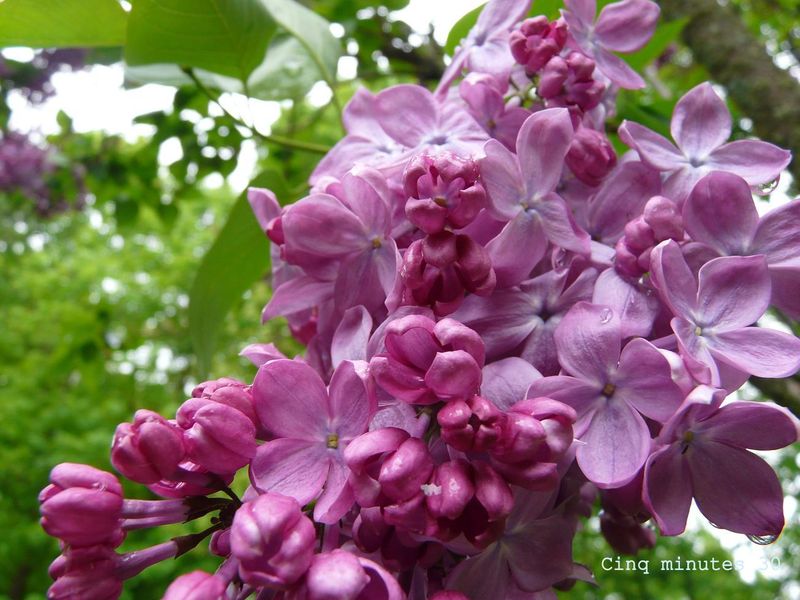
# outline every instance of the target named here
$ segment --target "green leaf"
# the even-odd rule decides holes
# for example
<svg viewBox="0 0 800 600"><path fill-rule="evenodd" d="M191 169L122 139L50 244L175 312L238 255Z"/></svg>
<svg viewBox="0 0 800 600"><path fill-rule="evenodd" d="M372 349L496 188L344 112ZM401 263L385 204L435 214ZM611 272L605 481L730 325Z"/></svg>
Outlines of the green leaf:
<svg viewBox="0 0 800 600"><path fill-rule="evenodd" d="M135 0L129 19L125 59L132 66L151 64L168 63L203 69L245 81L263 59L270 39L275 30L275 22L263 3L257 0Z"/></svg>
<svg viewBox="0 0 800 600"><path fill-rule="evenodd" d="M453 26L448 34L444 47L444 51L448 54L452 56L462 39L466 37L477 21L478 17L483 9L485 5L481 5L470 11L461 17Z"/></svg>
<svg viewBox="0 0 800 600"><path fill-rule="evenodd" d="M189 317L190 334L198 361L199 375L205 376L210 368L217 339L227 313L249 288L256 281L265 274L269 266L269 244L252 212L245 192L238 198L218 236L203 258L190 292ZM265 171L257 176L250 185L258 187L269 187L280 197L286 197L287 193L281 175L275 171Z"/></svg>
<svg viewBox="0 0 800 600"><path fill-rule="evenodd" d="M322 78L333 88L335 84L338 61L341 51L341 46L339 42L330 32L330 24L323 18L294 0L260 0L274 20L284 29L300 42L316 66Z"/></svg>
<svg viewBox="0 0 800 600"><path fill-rule="evenodd" d="M0 4L0 46L57 47L88 47L119 46L125 43L125 30L127 15L117 0L2 0Z"/></svg>

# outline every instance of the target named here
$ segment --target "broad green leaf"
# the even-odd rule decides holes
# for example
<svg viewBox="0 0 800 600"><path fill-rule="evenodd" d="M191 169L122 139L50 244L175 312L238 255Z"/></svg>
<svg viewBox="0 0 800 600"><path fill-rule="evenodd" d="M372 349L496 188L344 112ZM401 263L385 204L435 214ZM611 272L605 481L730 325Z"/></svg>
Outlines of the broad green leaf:
<svg viewBox="0 0 800 600"><path fill-rule="evenodd" d="M297 38L279 34L273 39L268 50L267 55L263 63L257 67L250 77L248 84L248 92L250 96L264 100L278 100L288 98L295 99L303 97L321 77L325 79L324 75L320 73L316 64L304 45Z"/></svg>
<svg viewBox="0 0 800 600"><path fill-rule="evenodd" d="M257 279L265 274L269 266L269 243L251 211L245 191L237 200L216 239L203 258L190 292L189 317L191 338L198 361L198 368L201 375L206 375L210 368L218 335L228 312ZM282 177L277 172L267 171L257 176L252 182L252 186L269 187L281 197L286 197Z"/></svg>
<svg viewBox="0 0 800 600"><path fill-rule="evenodd" d="M244 81L263 60L269 41L275 30L275 22L261 0L136 0L129 18L125 59L132 66L163 63L172 63L182 66L193 67L236 78Z"/></svg>
<svg viewBox="0 0 800 600"><path fill-rule="evenodd" d="M339 42L330 32L330 24L323 18L294 0L259 0L277 23L300 42L316 66L321 76L332 88L335 84L338 61L341 51L341 46Z"/></svg>
<svg viewBox="0 0 800 600"><path fill-rule="evenodd" d="M446 42L444 46L444 51L448 54L452 56L462 39L465 38L477 21L479 15L485 5L482 5L470 11L461 17L453 26L448 34Z"/></svg>
<svg viewBox="0 0 800 600"><path fill-rule="evenodd" d="M1 0L0 5L0 46L57 47L90 47L119 46L125 44L125 30L127 15L117 0Z"/></svg>

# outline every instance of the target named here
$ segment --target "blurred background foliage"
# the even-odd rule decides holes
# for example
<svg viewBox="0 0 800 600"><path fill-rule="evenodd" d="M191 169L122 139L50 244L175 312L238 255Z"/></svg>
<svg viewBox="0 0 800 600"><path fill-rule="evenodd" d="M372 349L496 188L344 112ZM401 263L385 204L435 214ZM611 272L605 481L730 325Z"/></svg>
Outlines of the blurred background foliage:
<svg viewBox="0 0 800 600"><path fill-rule="evenodd" d="M440 75L444 59L476 19L473 11L456 24L446 44L436 43L432 30L418 31L396 15L409 0L233 0L225 5L234 23L260 22L243 54L225 38L197 39L217 53L197 63L151 25L160 5L157 0L85 0L83 11L104 5L94 26L79 15L54 15L51 1L7 0L0 4L0 47L29 46L37 49L32 61L0 56L0 532L0 597L14 600L42 598L49 583L45 568L59 550L39 529L36 494L45 485L49 469L59 461L86 462L109 470L108 447L115 425L142 407L170 414L205 377L233 376L249 381L255 370L237 355L247 343L273 341L290 356L301 351L280 320L259 327L260 310L269 298L267 244L240 196L226 182L239 163L245 144L255 144L257 183L275 189L284 204L303 196L306 179L324 150L343 136L338 113L359 84L374 90L406 80L431 86ZM581 598L725 598L739 600L800 597L799 465L796 453L785 452L778 466L794 516L781 539L768 550L771 566L746 583L734 572L664 572L656 566L662 558L733 558L706 530L660 540L656 548L635 558L650 560L650 572L602 570L601 558L614 555L600 534L596 516L576 539L576 558L593 570L600 587L581 584L565 595ZM53 95L52 74L122 63L129 88L152 82L173 86L174 97L170 108L136 118L151 131L135 141L97 131L76 131L68 114L60 114L56 133L22 132L10 128L11 103L41 104ZM629 60L649 81L644 93L622 93L610 133L626 117L666 134L674 102L686 91L712 74L683 34L693 15L677 13L660 25L650 46ZM731 0L719 8L733 13L776 70L793 78L800 99L800 3L796 0ZM126 585L125 598L159 598L170 578L211 561L203 551L195 551L175 561L161 564ZM256 127L250 110L230 110L231 93L277 102L278 118L267 130ZM755 117L731 102L739 138L760 129ZM798 407L797 381L769 391L775 401ZM132 533L125 547L134 548L161 542L166 531ZM556 16L560 3L555 0L536 0L532 13ZM159 157L164 145L180 146L180 159L168 163ZM59 26L29 31L12 26L27 19L28 23L58 22ZM129 494L146 498L147 490L130 487ZM191 6L200 11L214 3L199 1ZM785 125L800 135L800 120ZM188 24L173 21L176 31Z"/></svg>

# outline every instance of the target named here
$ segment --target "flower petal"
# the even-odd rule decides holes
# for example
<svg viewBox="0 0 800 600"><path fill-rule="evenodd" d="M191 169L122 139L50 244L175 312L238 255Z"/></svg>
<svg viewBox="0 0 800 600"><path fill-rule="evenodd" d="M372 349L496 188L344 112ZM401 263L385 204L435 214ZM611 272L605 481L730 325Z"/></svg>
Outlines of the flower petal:
<svg viewBox="0 0 800 600"><path fill-rule="evenodd" d="M623 142L637 151L642 161L658 171L672 171L680 168L688 163L685 157L668 139L637 123L625 120L619 128L619 134Z"/></svg>
<svg viewBox="0 0 800 600"><path fill-rule="evenodd" d="M602 9L595 25L594 32L596 39L601 45L610 50L625 53L635 52L645 46L654 33L660 12L658 5L648 0L625 0L607 5Z"/></svg>
<svg viewBox="0 0 800 600"><path fill-rule="evenodd" d="M646 84L639 74L635 71L623 60L609 51L599 46L595 47L594 57L598 70L620 87L626 89L642 89Z"/></svg>
<svg viewBox="0 0 800 600"><path fill-rule="evenodd" d="M331 416L329 428L337 433L342 438L353 438L365 432L369 423L377 408L374 396L368 393L367 384L366 363L361 361L357 363L348 360L340 363L334 372L329 387L329 397Z"/></svg>
<svg viewBox="0 0 800 600"><path fill-rule="evenodd" d="M718 334L709 339L708 346L714 357L727 363L744 372L761 377L781 378L791 376L800 369L800 339L790 334L774 330L757 327L746 327L741 329Z"/></svg>
<svg viewBox="0 0 800 600"><path fill-rule="evenodd" d="M537 112L527 118L519 132L516 145L517 155L524 180L528 200L536 196L542 196L554 190L560 179L565 157L569 148L574 132L568 110L563 108L553 108Z"/></svg>
<svg viewBox="0 0 800 600"><path fill-rule="evenodd" d="M738 140L719 147L710 154L707 163L709 167L718 170L732 171L744 178L751 185L756 185L768 183L778 178L781 172L791 161L791 152L769 143L757 140Z"/></svg>
<svg viewBox="0 0 800 600"><path fill-rule="evenodd" d="M513 286L528 278L532 270L544 256L547 245L547 238L544 233L540 216L530 211L521 211L512 220L507 223L500 233L487 244L486 248L491 260L496 275L498 288Z"/></svg>
<svg viewBox="0 0 800 600"><path fill-rule="evenodd" d="M716 333L728 331L748 326L758 320L769 306L771 285L764 255L742 257L722 257L711 260L700 268L699 276L698 304L696 314L696 324L704 328L708 327Z"/></svg>
<svg viewBox="0 0 800 600"><path fill-rule="evenodd" d="M367 360L367 346L372 328L373 321L367 310L362 304L348 309L344 314L333 336L331 347L331 357L334 368L344 360Z"/></svg>
<svg viewBox="0 0 800 600"><path fill-rule="evenodd" d="M605 305L612 309L614 313L620 315L621 333L623 338L635 336L647 336L651 331L655 320L660 310L660 303L654 295L636 282L629 281L620 276L614 268L609 268L602 272L597 279L591 300L593 304Z"/></svg>
<svg viewBox="0 0 800 600"><path fill-rule="evenodd" d="M776 266L789 267L800 269L800 198L773 210L762 217L756 228L752 246L751 253L765 254L770 267Z"/></svg>
<svg viewBox="0 0 800 600"><path fill-rule="evenodd" d="M759 450L774 450L793 444L798 439L798 430L793 417L783 409L761 402L737 401L724 406L711 416L700 423L698 431L703 431L706 438L735 447Z"/></svg>
<svg viewBox="0 0 800 600"><path fill-rule="evenodd" d="M638 338L629 342L622 351L619 368L615 380L616 387L615 396L626 401L644 415L663 423L673 415L683 400L682 392L672 379L670 364L657 348L644 339Z"/></svg>
<svg viewBox="0 0 800 600"><path fill-rule="evenodd" d="M409 84L401 84L387 88L376 95L374 105L377 118L385 132L395 140L407 147L415 147L434 131L437 125L436 120L439 110L433 95L425 87Z"/></svg>
<svg viewBox="0 0 800 600"><path fill-rule="evenodd" d="M764 461L748 451L711 441L705 441L690 447L686 455L691 475L695 499L700 510L714 525L734 532L759 536L777 536L784 526L783 507L783 495L780 483L772 468Z"/></svg>
<svg viewBox="0 0 800 600"><path fill-rule="evenodd" d="M563 318L555 331L555 338L560 365L570 374L601 386L605 385L609 374L615 369L620 356L621 344L620 323L619 318L610 308L579 301Z"/></svg>
<svg viewBox="0 0 800 600"><path fill-rule="evenodd" d="M683 221L686 229L693 240L707 244L722 254L729 255L752 254L748 249L758 226L759 218L749 185L740 177L732 173L720 172L713 172L696 183L683 208Z"/></svg>
<svg viewBox="0 0 800 600"><path fill-rule="evenodd" d="M685 529L692 498L692 487L690 473L679 444L673 444L662 448L651 455L646 463L643 490L643 500L655 519L663 535L672 536L681 534Z"/></svg>
<svg viewBox="0 0 800 600"><path fill-rule="evenodd" d="M651 257L651 280L660 293L662 299L668 306L674 315L683 318L689 318L694 314L697 301L697 285L694 276L689 268L677 243L671 240L659 244L653 249Z"/></svg>
<svg viewBox="0 0 800 600"><path fill-rule="evenodd" d="M254 405L258 416L264 428L276 436L309 441L320 441L325 439L328 416L328 395L324 383L314 369L303 362L285 359L279 359L267 363L260 368L254 380L252 388Z"/></svg>
<svg viewBox="0 0 800 600"><path fill-rule="evenodd" d="M678 146L689 159L704 160L714 150L726 142L730 136L732 124L731 116L725 103L716 93L710 83L704 82L688 92L679 100L674 109L670 128L672 136Z"/></svg>
<svg viewBox="0 0 800 600"><path fill-rule="evenodd" d="M303 506L318 496L328 475L330 459L324 443L284 438L263 443L258 449L250 465L250 478L254 487L261 492L273 492L293 497Z"/></svg>
<svg viewBox="0 0 800 600"><path fill-rule="evenodd" d="M334 524L350 510L355 500L353 491L348 482L349 470L340 457L330 459L330 466L322 493L314 507L314 521L330 525Z"/></svg>
<svg viewBox="0 0 800 600"><path fill-rule="evenodd" d="M518 161L513 153L496 140L489 140L484 147L485 156L480 161L481 178L486 189L495 215L506 220L513 218L520 210L520 203L525 197L525 191Z"/></svg>
<svg viewBox="0 0 800 600"><path fill-rule="evenodd" d="M595 411L588 429L580 438L585 444L578 446L576 456L578 464L587 478L601 488L615 488L625 484L632 479L645 463L649 453L651 440L648 428L641 415L624 401L616 401L612 398Z"/></svg>
<svg viewBox="0 0 800 600"><path fill-rule="evenodd" d="M535 209L541 216L542 227L549 240L556 245L567 250L582 254L590 254L590 239L587 233L576 224L571 213L564 200L555 193L549 193L535 205Z"/></svg>
<svg viewBox="0 0 800 600"><path fill-rule="evenodd" d="M541 378L541 374L532 366L521 358L510 357L487 365L483 369L483 381L481 387L481 395L491 401L499 408L504 411L508 410L515 403L526 398L527 390L533 382Z"/></svg>

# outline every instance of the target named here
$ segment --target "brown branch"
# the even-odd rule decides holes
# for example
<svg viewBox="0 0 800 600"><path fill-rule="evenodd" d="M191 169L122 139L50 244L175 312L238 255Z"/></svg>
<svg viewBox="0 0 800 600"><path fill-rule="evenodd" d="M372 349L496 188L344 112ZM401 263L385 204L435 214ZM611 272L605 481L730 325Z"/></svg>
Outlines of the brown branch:
<svg viewBox="0 0 800 600"><path fill-rule="evenodd" d="M706 68L714 79L728 90L731 100L753 121L755 134L769 141L792 151L795 156L800 156L800 84L786 71L776 66L764 47L750 31L731 6L722 6L715 0L659 0L665 19L688 18L688 22L682 33L682 39L692 52L695 60ZM800 159L795 159L789 168L796 182L800 182Z"/></svg>

